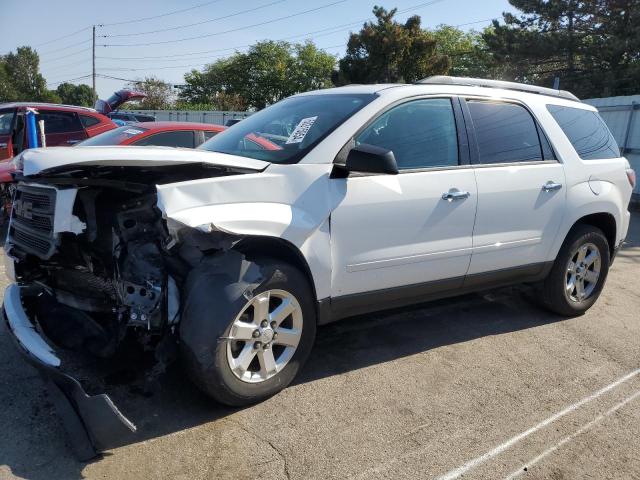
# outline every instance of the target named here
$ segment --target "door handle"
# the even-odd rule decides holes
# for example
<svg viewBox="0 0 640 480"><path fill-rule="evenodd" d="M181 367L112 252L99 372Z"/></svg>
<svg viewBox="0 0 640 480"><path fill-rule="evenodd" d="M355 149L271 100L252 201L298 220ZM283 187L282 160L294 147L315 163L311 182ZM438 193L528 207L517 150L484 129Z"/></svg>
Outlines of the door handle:
<svg viewBox="0 0 640 480"><path fill-rule="evenodd" d="M470 193L467 191L460 191L456 189L452 189L448 192L446 192L442 194L442 200L447 200L445 201L451 202L457 200L462 200L470 197Z"/></svg>
<svg viewBox="0 0 640 480"><path fill-rule="evenodd" d="M542 186L542 190L546 192L549 192L558 190L562 188L562 184L556 183L552 181L548 181L547 183Z"/></svg>
<svg viewBox="0 0 640 480"><path fill-rule="evenodd" d="M73 145L80 142L80 140L67 140L67 144Z"/></svg>

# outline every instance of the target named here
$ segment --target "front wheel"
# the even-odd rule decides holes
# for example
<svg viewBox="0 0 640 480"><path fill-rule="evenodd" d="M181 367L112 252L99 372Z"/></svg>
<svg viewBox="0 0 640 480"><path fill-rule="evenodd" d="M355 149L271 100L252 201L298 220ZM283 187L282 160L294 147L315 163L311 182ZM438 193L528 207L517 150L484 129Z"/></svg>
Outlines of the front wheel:
<svg viewBox="0 0 640 480"><path fill-rule="evenodd" d="M545 306L554 312L562 315L571 316L581 315L593 305L601 293L607 276L610 263L609 246L608 242L601 230L596 227L588 225L578 225L568 235L555 261L551 271L542 286L542 299Z"/></svg>
<svg viewBox="0 0 640 480"><path fill-rule="evenodd" d="M230 281L214 271L200 270L192 273L190 283L194 287L189 293L189 303L181 324L182 350L188 372L199 388L220 402L228 405L239 406L257 402L275 394L287 386L294 378L309 355L315 337L316 317L312 291L305 276L295 268L285 263L268 259L246 262L261 274L254 284L251 279L242 278ZM250 273L250 267L241 269Z"/></svg>

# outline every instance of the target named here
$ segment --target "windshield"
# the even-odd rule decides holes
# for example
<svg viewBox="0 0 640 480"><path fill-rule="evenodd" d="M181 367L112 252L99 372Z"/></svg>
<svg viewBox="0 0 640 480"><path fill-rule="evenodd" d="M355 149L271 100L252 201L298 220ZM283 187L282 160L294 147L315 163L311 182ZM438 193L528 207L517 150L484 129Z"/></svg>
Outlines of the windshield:
<svg viewBox="0 0 640 480"><path fill-rule="evenodd" d="M148 130L145 128L129 126L124 126L108 131L78 143L77 146L101 146L118 145L127 140Z"/></svg>
<svg viewBox="0 0 640 480"><path fill-rule="evenodd" d="M201 145L200 149L252 158L277 163L296 163L311 149L352 115L374 99L376 94L322 94L288 98L250 116Z"/></svg>

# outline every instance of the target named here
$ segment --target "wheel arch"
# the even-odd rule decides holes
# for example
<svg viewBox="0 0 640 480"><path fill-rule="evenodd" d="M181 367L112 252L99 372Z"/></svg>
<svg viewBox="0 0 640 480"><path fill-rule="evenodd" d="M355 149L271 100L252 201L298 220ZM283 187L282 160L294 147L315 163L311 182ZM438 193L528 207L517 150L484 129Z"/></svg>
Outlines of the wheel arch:
<svg viewBox="0 0 640 480"><path fill-rule="evenodd" d="M308 262L302 252L292 243L282 238L266 236L245 236L234 248L246 255L250 259L257 257L267 257L285 262L299 269L304 275L308 281L314 296L314 302L317 302L317 295L314 277Z"/></svg>
<svg viewBox="0 0 640 480"><path fill-rule="evenodd" d="M599 228L605 236L609 245L609 251L610 259L612 259L614 255L616 246L617 224L615 216L609 212L597 212L584 215L577 219L568 230L563 239L563 243L575 228L580 225L588 225Z"/></svg>

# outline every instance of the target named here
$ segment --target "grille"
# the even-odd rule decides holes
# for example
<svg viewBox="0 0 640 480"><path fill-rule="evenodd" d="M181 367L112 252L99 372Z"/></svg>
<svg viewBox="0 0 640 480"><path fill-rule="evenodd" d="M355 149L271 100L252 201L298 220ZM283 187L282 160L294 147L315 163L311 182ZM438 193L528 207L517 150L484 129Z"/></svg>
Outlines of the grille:
<svg viewBox="0 0 640 480"><path fill-rule="evenodd" d="M52 231L53 227L52 222L50 218L44 215L40 215L32 214L32 218L15 217L15 221L21 225L26 227L35 229L44 232L48 233Z"/></svg>
<svg viewBox="0 0 640 480"><path fill-rule="evenodd" d="M21 184L17 187L13 201L12 218L9 231L9 242L18 249L35 255L43 259L48 259L53 255L57 241L57 237L53 232L56 193L56 189L30 186Z"/></svg>

